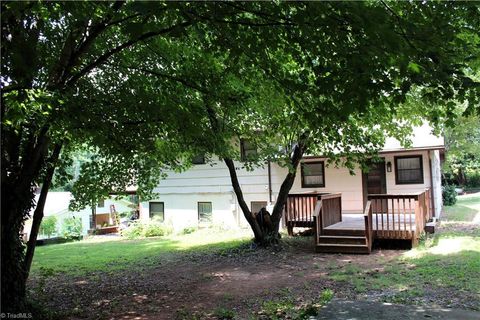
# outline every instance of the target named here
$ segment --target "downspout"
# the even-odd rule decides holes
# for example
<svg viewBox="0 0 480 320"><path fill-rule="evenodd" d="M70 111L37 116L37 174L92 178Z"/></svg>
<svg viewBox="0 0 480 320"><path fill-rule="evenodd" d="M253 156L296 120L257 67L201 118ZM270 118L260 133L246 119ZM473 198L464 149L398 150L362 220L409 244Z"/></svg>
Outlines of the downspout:
<svg viewBox="0 0 480 320"><path fill-rule="evenodd" d="M238 208L236 195L234 191L232 191L230 192L234 203L233 202L235 213L236 222L238 227L241 227L240 216L239 208Z"/></svg>
<svg viewBox="0 0 480 320"><path fill-rule="evenodd" d="M431 200L432 210L433 214L432 217L436 217L435 202L435 192L433 180L433 171L432 164L431 151L428 152L429 156L429 161L430 173L431 197L430 196Z"/></svg>
<svg viewBox="0 0 480 320"><path fill-rule="evenodd" d="M269 159L268 161L268 181L269 199L269 205L271 205L272 201L272 190L271 173L271 163Z"/></svg>

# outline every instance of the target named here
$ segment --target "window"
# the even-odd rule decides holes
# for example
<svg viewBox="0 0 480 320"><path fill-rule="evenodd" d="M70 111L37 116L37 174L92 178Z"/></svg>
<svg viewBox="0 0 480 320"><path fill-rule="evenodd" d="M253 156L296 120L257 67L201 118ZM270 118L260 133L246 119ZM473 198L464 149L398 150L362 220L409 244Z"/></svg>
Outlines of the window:
<svg viewBox="0 0 480 320"><path fill-rule="evenodd" d="M267 204L267 202L265 201L252 201L251 204L251 212L253 213L257 213L259 212L261 208L266 208Z"/></svg>
<svg viewBox="0 0 480 320"><path fill-rule="evenodd" d="M162 202L150 202L149 205L149 214L150 218L156 218L160 220L162 223L164 220L164 203Z"/></svg>
<svg viewBox="0 0 480 320"><path fill-rule="evenodd" d="M422 155L416 156L403 156L395 157L395 172L396 184L423 184L424 181L423 176L423 166Z"/></svg>
<svg viewBox="0 0 480 320"><path fill-rule="evenodd" d="M255 145L251 142L242 139L241 142L241 161L246 161L257 155L257 150Z"/></svg>
<svg viewBox="0 0 480 320"><path fill-rule="evenodd" d="M301 168L302 188L310 187L325 187L324 168L324 161L319 161L315 162L308 162L302 163Z"/></svg>
<svg viewBox="0 0 480 320"><path fill-rule="evenodd" d="M205 154L198 154L192 158L192 163L195 164L205 164Z"/></svg>
<svg viewBox="0 0 480 320"><path fill-rule="evenodd" d="M207 224L211 222L212 218L212 203L210 202L198 202L198 215L199 223L202 224Z"/></svg>
<svg viewBox="0 0 480 320"><path fill-rule="evenodd" d="M105 204L105 200L103 199L101 200L99 200L97 207L102 208L103 208Z"/></svg>

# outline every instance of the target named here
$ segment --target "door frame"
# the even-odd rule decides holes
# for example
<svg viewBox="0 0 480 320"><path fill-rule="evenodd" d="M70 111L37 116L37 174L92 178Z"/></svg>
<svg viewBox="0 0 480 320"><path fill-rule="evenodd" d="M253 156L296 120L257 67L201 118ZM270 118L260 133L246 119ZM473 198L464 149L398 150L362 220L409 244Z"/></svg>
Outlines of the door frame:
<svg viewBox="0 0 480 320"><path fill-rule="evenodd" d="M363 204L363 208L365 208L368 198L368 187L367 182L368 178L367 173L362 171L362 188ZM383 191L382 194L387 194L387 190L386 167L385 169L386 164L385 157L380 157L381 161L376 163L379 163L377 164L383 163L382 169L382 173L381 175L383 179L382 187Z"/></svg>

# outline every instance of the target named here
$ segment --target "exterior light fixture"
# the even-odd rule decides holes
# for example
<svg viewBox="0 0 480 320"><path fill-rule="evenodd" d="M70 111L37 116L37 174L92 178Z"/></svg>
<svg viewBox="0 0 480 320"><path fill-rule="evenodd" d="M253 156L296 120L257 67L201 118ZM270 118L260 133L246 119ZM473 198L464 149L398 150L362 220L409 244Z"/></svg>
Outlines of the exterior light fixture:
<svg viewBox="0 0 480 320"><path fill-rule="evenodd" d="M392 164L389 160L386 165L387 171L388 172L392 172Z"/></svg>

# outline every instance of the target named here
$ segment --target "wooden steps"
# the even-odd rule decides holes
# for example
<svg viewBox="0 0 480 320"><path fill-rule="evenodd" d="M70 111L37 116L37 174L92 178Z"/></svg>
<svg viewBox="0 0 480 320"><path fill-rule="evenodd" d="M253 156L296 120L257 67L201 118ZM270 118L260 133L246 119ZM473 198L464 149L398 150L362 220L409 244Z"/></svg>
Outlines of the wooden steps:
<svg viewBox="0 0 480 320"><path fill-rule="evenodd" d="M322 230L322 235L333 236L351 236L364 237L365 235L365 231L361 229L330 229L326 228Z"/></svg>
<svg viewBox="0 0 480 320"><path fill-rule="evenodd" d="M315 250L320 253L354 253L356 254L360 253L369 254L370 250L368 246L366 245L343 244L342 244L317 244Z"/></svg>
<svg viewBox="0 0 480 320"><path fill-rule="evenodd" d="M363 253L367 254L370 253L370 249L367 244L367 240L365 236L361 236L357 235L357 232L352 232L353 230L341 230L341 232L338 232L333 235L320 235L316 244L316 252L337 253Z"/></svg>
<svg viewBox="0 0 480 320"><path fill-rule="evenodd" d="M319 237L319 243L326 244L365 244L367 239L363 236L332 236L322 235L320 236Z"/></svg>

